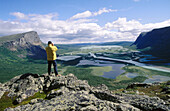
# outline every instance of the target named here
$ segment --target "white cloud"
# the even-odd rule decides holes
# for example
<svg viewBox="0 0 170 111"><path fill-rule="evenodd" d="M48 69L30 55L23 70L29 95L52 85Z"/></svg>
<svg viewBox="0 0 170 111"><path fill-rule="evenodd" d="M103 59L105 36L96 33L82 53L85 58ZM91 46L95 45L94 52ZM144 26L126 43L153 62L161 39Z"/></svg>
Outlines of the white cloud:
<svg viewBox="0 0 170 111"><path fill-rule="evenodd" d="M89 17L100 15L103 13L115 12L118 10L108 9L105 8L101 9L99 11L95 12L86 11L81 13L79 13L75 15L70 18L71 20L74 19L88 18Z"/></svg>
<svg viewBox="0 0 170 111"><path fill-rule="evenodd" d="M14 13L9 13L12 15L18 18L19 19L27 19L28 18L25 14L18 12L12 12Z"/></svg>
<svg viewBox="0 0 170 111"><path fill-rule="evenodd" d="M70 19L74 19L85 18L92 16L92 13L90 11L86 11L82 13L79 13L70 18Z"/></svg>
<svg viewBox="0 0 170 111"><path fill-rule="evenodd" d="M116 12L118 11L116 10L110 9L102 8L104 9L100 9L98 12L94 12L93 14L94 16L101 15L103 13Z"/></svg>
<svg viewBox="0 0 170 111"><path fill-rule="evenodd" d="M112 22L107 23L103 26L98 25L96 21L92 19L88 19L58 20L58 14L54 13L46 14L47 15L33 14L29 14L27 15L19 12L17 13L15 12L14 16L21 20L17 21L13 20L7 21L0 20L0 35L6 35L20 33L35 30L33 31L37 31L40 36L42 41L46 43L49 40L54 41L54 43L64 43L62 44L74 43L101 42L122 41L134 41L141 32L145 31L149 31L155 28L170 26L170 19L162 22L157 23L141 24L140 21L136 20L128 20L125 18L119 18L116 20ZM101 11L96 12L94 13L99 14L106 13L106 11ZM27 21L22 22L23 19ZM78 19L81 16L77 16ZM94 14L93 12L92 15Z"/></svg>
<svg viewBox="0 0 170 111"><path fill-rule="evenodd" d="M132 0L135 2L139 2L141 0Z"/></svg>
<svg viewBox="0 0 170 111"><path fill-rule="evenodd" d="M105 24L105 29L110 30L117 30L117 31L122 33L127 32L131 33L131 34L135 36L132 38L136 38L141 32L143 32L149 31L155 28L159 28L163 27L170 26L170 19L162 22L156 23L142 24L138 21L137 20L133 20L127 21L127 19L125 18L118 18L118 20L114 21L111 23L109 23Z"/></svg>

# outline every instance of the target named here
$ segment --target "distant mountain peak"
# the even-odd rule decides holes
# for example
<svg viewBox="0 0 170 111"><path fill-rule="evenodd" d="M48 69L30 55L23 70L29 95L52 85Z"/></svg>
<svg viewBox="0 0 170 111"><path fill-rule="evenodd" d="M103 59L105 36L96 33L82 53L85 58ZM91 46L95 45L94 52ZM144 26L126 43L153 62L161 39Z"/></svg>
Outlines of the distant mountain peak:
<svg viewBox="0 0 170 111"><path fill-rule="evenodd" d="M12 51L16 51L25 50L27 51L27 56L33 56L37 58L38 57L43 57L43 55L45 59L46 55L46 52L45 54L44 46L42 42L39 37L38 33L35 31L32 31L28 32L17 34L1 37L0 38L0 46L2 46Z"/></svg>
<svg viewBox="0 0 170 111"><path fill-rule="evenodd" d="M3 45L9 49L13 51L15 51L15 50L28 47L30 45L38 45L42 47L43 47L42 42L39 37L37 33L38 32L32 31L28 32L26 32L24 33L11 35L2 37L0 39L1 43L0 41L0 46Z"/></svg>
<svg viewBox="0 0 170 111"><path fill-rule="evenodd" d="M145 51L148 53L152 54L152 55L161 57L166 58L168 57L169 59L170 53L170 49L169 51L170 45L170 25L169 27L165 27L156 29L154 29L151 31L147 32L143 32L141 33L133 44L134 45L136 45L137 49L143 49L148 48L150 47L149 51Z"/></svg>

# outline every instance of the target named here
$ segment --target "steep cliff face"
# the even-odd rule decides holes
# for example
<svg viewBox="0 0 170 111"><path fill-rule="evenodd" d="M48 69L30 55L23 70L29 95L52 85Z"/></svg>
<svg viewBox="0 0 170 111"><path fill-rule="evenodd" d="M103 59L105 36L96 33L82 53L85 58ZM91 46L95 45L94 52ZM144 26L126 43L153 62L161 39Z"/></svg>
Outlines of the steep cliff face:
<svg viewBox="0 0 170 111"><path fill-rule="evenodd" d="M170 27L165 27L163 28L155 29L149 32L145 32L141 33L134 43L133 44L134 46L135 44L138 49L151 48L145 53L149 53L155 56L161 57L164 58L169 58L170 56L170 49L169 51L170 45Z"/></svg>
<svg viewBox="0 0 170 111"><path fill-rule="evenodd" d="M45 58L46 56L46 55L43 44L38 35L37 32L33 31L28 32L19 34L17 34L8 36L0 37L0 46L2 46L12 51L18 51L25 50L27 52L26 56L29 57L37 59L41 58Z"/></svg>

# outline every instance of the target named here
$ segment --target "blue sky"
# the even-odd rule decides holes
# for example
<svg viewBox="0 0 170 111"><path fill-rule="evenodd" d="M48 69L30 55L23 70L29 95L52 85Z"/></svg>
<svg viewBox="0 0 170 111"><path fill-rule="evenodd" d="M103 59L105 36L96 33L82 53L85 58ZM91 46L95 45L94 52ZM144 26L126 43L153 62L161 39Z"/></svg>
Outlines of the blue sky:
<svg viewBox="0 0 170 111"><path fill-rule="evenodd" d="M134 41L140 33L145 31L149 31L155 28L159 28L163 27L170 26L170 0L0 0L0 36L19 33L35 30L33 31L37 31L42 41L45 42L51 40L59 44L78 43L101 42L124 41Z"/></svg>

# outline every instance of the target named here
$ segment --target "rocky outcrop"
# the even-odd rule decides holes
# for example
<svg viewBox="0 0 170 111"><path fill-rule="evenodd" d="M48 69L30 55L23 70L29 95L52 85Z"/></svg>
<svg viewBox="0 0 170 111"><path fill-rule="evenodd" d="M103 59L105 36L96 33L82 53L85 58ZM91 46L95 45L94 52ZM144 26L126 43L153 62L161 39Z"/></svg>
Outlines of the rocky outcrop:
<svg viewBox="0 0 170 111"><path fill-rule="evenodd" d="M32 31L29 32L18 34L7 36L6 36L0 38L1 42L0 41L0 46L2 46L12 51L23 51L23 50L27 52L27 55L25 56L30 57L35 59L44 58L45 60L46 56L46 53L44 49L44 46L37 33L38 32ZM20 55L17 56L21 57Z"/></svg>
<svg viewBox="0 0 170 111"><path fill-rule="evenodd" d="M134 43L132 44L135 45L136 45L137 49L140 49L151 48L146 51L146 53L148 53L158 57L167 58L169 58L170 54L170 49L169 51L170 45L169 43L170 39L170 27L165 27L163 28L155 29L149 32L145 32L141 33Z"/></svg>
<svg viewBox="0 0 170 111"><path fill-rule="evenodd" d="M129 111L138 111L142 110L147 111L168 111L170 108L164 101L157 97L153 97L137 95L121 94L114 94L109 90L107 86L103 85L96 87L89 86L88 82L85 80L80 80L72 74L69 74L65 76L56 77L55 75L51 75L43 74L45 75L31 74L28 73L23 75L15 77L8 82L3 84L0 84L0 88L1 92L9 92L8 95L10 98L16 97L16 98L13 103L14 104L18 104L24 100L25 99L33 95L37 92L48 92L45 99L35 98L37 99L32 99L28 104L19 106L15 108L8 108L4 111L26 111L24 110L35 111L39 110L48 111L56 110L63 111L67 110L94 111Z"/></svg>
<svg viewBox="0 0 170 111"><path fill-rule="evenodd" d="M4 89L7 89L3 86L4 85L0 83L0 99L2 97L6 90Z"/></svg>

